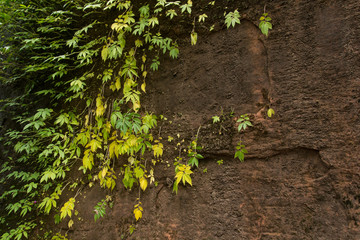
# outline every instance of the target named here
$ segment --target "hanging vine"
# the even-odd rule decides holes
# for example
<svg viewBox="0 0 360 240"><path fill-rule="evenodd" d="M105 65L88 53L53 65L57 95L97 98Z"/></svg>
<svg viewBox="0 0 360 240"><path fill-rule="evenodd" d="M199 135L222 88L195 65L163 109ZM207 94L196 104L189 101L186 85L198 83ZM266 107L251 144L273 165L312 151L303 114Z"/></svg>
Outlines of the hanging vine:
<svg viewBox="0 0 360 240"><path fill-rule="evenodd" d="M205 24L209 18L206 13L195 11L193 1L169 1L163 0L149 1L103 0L87 1L39 1L3 1L0 16L2 33L0 55L2 60L0 76L3 84L22 83L22 93L18 97L2 100L2 111L14 114L13 118L20 127L8 130L2 141L8 149L0 171L2 184L7 186L0 199L8 204L0 217L2 239L17 239L28 238L31 231L39 225L38 216L56 211L55 222L67 221L69 228L72 226L77 194L73 195L63 206L58 206L58 200L65 188L76 188L80 192L83 186L77 182L72 182L65 176L80 161L80 169L92 182L99 182L100 186L112 191L119 182L117 176L121 173L121 182L127 190L139 186L139 198L133 210L136 221L140 220L144 210L141 206L140 196L155 180L154 166L157 161L146 160L150 154L155 159L160 159L165 148L153 131L163 117L144 111L141 106L141 95L146 93L149 73L159 70L161 55L165 54L174 59L179 56L179 45L176 40L162 33L162 27L175 19L192 24L192 29L188 34L190 43L195 46L198 40L197 25ZM176 193L180 182L191 184L191 166L197 167L202 156L199 152L198 137L190 146L189 162L176 164L174 189ZM226 12L223 24L228 28L240 23L240 13L236 10ZM108 197L95 206L95 221L105 215L105 208L110 201ZM260 28L268 36L270 18L265 14L261 19ZM204 1L196 7L207 9L216 6L215 1ZM242 160L246 150L240 145L239 152L235 156ZM115 169L115 162L120 163L121 169ZM66 239L57 234L53 239Z"/></svg>

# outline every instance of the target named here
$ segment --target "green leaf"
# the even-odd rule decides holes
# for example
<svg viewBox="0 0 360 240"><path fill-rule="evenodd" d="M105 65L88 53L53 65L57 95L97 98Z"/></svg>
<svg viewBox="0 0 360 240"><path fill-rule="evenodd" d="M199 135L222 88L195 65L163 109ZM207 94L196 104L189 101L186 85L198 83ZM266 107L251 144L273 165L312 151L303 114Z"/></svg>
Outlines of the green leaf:
<svg viewBox="0 0 360 240"><path fill-rule="evenodd" d="M225 23L227 26L228 29L230 26L234 27L236 23L239 24L240 24L240 15L238 11L236 10L233 12L229 12L225 17Z"/></svg>
<svg viewBox="0 0 360 240"><path fill-rule="evenodd" d="M192 10L191 8L192 6L192 1L190 0L188 0L188 3L186 4L184 4L180 6L181 12L182 13L186 11L189 13L187 14L191 14Z"/></svg>
<svg viewBox="0 0 360 240"><path fill-rule="evenodd" d="M189 165L194 166L194 164L197 168L198 167L198 163L199 165L198 160L198 159L194 157L191 157L188 162Z"/></svg>
<svg viewBox="0 0 360 240"><path fill-rule="evenodd" d="M237 121L239 123L238 128L239 133L241 130L245 130L247 127L248 126L253 126L248 115L246 114L244 114L240 116Z"/></svg>
<svg viewBox="0 0 360 240"><path fill-rule="evenodd" d="M172 47L169 53L170 57L174 58L173 59L177 58L179 53L179 49L175 47Z"/></svg>
<svg viewBox="0 0 360 240"><path fill-rule="evenodd" d="M177 195L178 189L178 183L174 182L173 187L173 193L174 191Z"/></svg>
<svg viewBox="0 0 360 240"><path fill-rule="evenodd" d="M43 181L47 182L49 180L47 179L55 180L56 176L56 171L55 173L53 169L50 170L48 170L44 172L42 178L40 179L40 183L45 182Z"/></svg>
<svg viewBox="0 0 360 240"><path fill-rule="evenodd" d="M38 109L36 114L34 115L33 119L36 120L40 118L42 118L42 120L44 120L48 117L50 116L53 111L52 109L46 108L44 109Z"/></svg>
<svg viewBox="0 0 360 240"><path fill-rule="evenodd" d="M153 27L152 28L159 24L159 21L157 17L153 17L149 19L148 22L149 26Z"/></svg>
<svg viewBox="0 0 360 240"><path fill-rule="evenodd" d="M220 122L220 118L217 116L213 116L212 119L213 119L213 123L215 123Z"/></svg>
<svg viewBox="0 0 360 240"><path fill-rule="evenodd" d="M158 58L154 59L152 61L151 67L150 65L151 70L156 71L157 71L160 64L160 61L159 63Z"/></svg>
<svg viewBox="0 0 360 240"><path fill-rule="evenodd" d="M140 16L144 18L148 18L149 16L149 12L150 10L149 5L145 5L139 8Z"/></svg>
<svg viewBox="0 0 360 240"><path fill-rule="evenodd" d="M245 145L241 144L241 141L239 141L236 148L237 149L239 150L235 152L235 154L234 158L238 158L241 162L243 162L245 157L245 154L249 152L245 149Z"/></svg>
<svg viewBox="0 0 360 240"><path fill-rule="evenodd" d="M167 11L166 14L167 18L169 15L170 20L171 19L175 16L177 16L177 14L175 10L173 9L171 9Z"/></svg>
<svg viewBox="0 0 360 240"><path fill-rule="evenodd" d="M272 19L269 17L266 16L269 14L265 13L264 13L262 17L260 19L259 27L262 33L267 37L269 32L269 29L272 29L272 24L270 22Z"/></svg>
<svg viewBox="0 0 360 240"><path fill-rule="evenodd" d="M66 114L63 114L59 115L57 119L54 123L55 125L59 124L61 126L66 123L67 124L69 124L69 121L68 114L64 113Z"/></svg>
<svg viewBox="0 0 360 240"><path fill-rule="evenodd" d="M203 15L200 15L198 21L200 22L204 22L205 20L205 18L209 17L205 14L201 14Z"/></svg>
<svg viewBox="0 0 360 240"><path fill-rule="evenodd" d="M138 166L139 167L137 167L134 169L135 177L139 179L143 177L144 176L144 172L143 169Z"/></svg>

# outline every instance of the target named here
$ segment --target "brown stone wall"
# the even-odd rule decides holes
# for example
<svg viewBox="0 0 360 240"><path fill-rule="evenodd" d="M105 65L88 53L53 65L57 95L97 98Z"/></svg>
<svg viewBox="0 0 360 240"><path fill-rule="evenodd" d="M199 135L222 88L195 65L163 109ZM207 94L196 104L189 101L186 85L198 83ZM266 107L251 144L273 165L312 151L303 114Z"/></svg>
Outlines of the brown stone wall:
<svg viewBox="0 0 360 240"><path fill-rule="evenodd" d="M179 60L162 62L160 71L152 75L147 87L148 93L144 103L146 110L165 115L169 120L161 126L159 133L166 143L167 136L179 136L186 141L193 140L200 125L199 144L204 146L203 154L206 158L200 161L200 167L193 176L193 187L180 187L178 195L172 194L171 181L174 175L173 165L166 167L166 161L171 162L179 153L169 143L164 158L164 165L157 168L159 185L141 196L144 210L143 219L136 224L136 230L132 236L128 236L126 227L133 221L132 209L139 191L127 192L118 187L114 202L114 208L110 210L107 217L94 224L91 215L75 225L68 235L74 239L132 239L321 239L360 239L360 39L360 2L356 0L342 1L324 1L298 0L294 1L267 1L267 10L273 19L274 28L266 40L253 21L243 19L241 24L230 30L219 30L200 39L196 47L184 46ZM225 121L220 135L218 126L211 123L211 117L220 114L222 108L226 114L233 108L236 117L244 113L250 113L254 126L241 134L237 133L234 117ZM241 138L249 152L243 164L233 158L236 144ZM79 200L93 206L105 195L98 188L88 189L91 197ZM277 114L269 120L265 113L270 105ZM263 4L249 7L261 15ZM79 204L79 212L84 213L89 210ZM224 159L224 164L219 166L215 161ZM207 173L202 172L206 167Z"/></svg>

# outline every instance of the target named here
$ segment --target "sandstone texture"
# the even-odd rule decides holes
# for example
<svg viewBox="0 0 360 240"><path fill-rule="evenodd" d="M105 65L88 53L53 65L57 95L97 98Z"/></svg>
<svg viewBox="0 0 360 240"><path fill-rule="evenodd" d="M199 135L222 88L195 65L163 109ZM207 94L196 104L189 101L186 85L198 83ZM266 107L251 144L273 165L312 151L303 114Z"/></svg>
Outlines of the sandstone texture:
<svg viewBox="0 0 360 240"><path fill-rule="evenodd" d="M261 16L265 2L249 1L240 25L228 30L224 27L200 37L197 46L182 46L179 60L162 60L160 71L151 75L144 103L146 110L165 115L168 120L160 124L159 134L163 139L166 147L162 163L155 168L159 184L141 195L144 211L143 218L135 224L132 210L138 196L138 189L129 192L118 186L113 194L114 204L105 217L94 224L92 208L107 194L98 187L86 188L79 199L77 206L83 220L76 222L68 234L73 240L150 239L354 239L360 239L360 43L360 2L356 0L342 1L338 0L330 1L295 0L291 1L266 1L266 8L273 20L273 29L267 39L262 35L255 20ZM173 194L171 185L174 174L173 161L196 135L199 128L199 144L203 146L201 153L204 157L193 175L193 187L180 187L177 195ZM241 133L237 132L236 118L247 112L254 126ZM244 162L234 159L235 147L239 139L245 144L248 152ZM212 116L225 116L221 124L212 124ZM265 115L269 106L277 112L271 119ZM131 223L137 228L131 236L127 231ZM183 139L182 149L173 147ZM174 138L172 143L167 143L168 135ZM223 160L223 165L218 165L217 160Z"/></svg>

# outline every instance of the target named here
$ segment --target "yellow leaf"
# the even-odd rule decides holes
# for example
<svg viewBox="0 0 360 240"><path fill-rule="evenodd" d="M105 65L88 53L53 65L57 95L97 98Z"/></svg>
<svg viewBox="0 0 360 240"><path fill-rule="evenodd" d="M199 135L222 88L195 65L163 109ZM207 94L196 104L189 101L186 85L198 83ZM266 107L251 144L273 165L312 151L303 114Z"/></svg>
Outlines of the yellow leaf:
<svg viewBox="0 0 360 240"><path fill-rule="evenodd" d="M107 167L103 168L103 170L101 172L102 179L103 177L104 179L107 173Z"/></svg>
<svg viewBox="0 0 360 240"><path fill-rule="evenodd" d="M147 71L144 71L142 74L142 75L145 79L147 75Z"/></svg>
<svg viewBox="0 0 360 240"><path fill-rule="evenodd" d="M116 89L115 85L113 84L112 83L109 87L111 91L112 89L113 93Z"/></svg>
<svg viewBox="0 0 360 240"><path fill-rule="evenodd" d="M144 191L145 191L148 185L148 183L146 179L147 178L141 177L139 181L140 181L140 188Z"/></svg>
<svg viewBox="0 0 360 240"><path fill-rule="evenodd" d="M135 135L131 134L128 139L127 142L127 143L129 146L130 147L134 147L138 145L137 143L138 139Z"/></svg>
<svg viewBox="0 0 360 240"><path fill-rule="evenodd" d="M191 45L196 45L197 41L197 33L196 32L192 32L191 35Z"/></svg>
<svg viewBox="0 0 360 240"><path fill-rule="evenodd" d="M143 42L141 40L137 39L135 42L135 46L138 47L139 47L143 46Z"/></svg>
<svg viewBox="0 0 360 240"><path fill-rule="evenodd" d="M275 111L271 108L269 108L267 112L268 117L271 118L273 114L274 115L275 115Z"/></svg>
<svg viewBox="0 0 360 240"><path fill-rule="evenodd" d="M92 139L86 146L86 147L90 147L90 148L92 152L96 152L96 151L99 147L101 150L101 144L98 140L94 139Z"/></svg>
<svg viewBox="0 0 360 240"><path fill-rule="evenodd" d="M68 202L65 203L63 207L62 207L60 211L61 213L60 218L62 219L66 217L67 216L71 217L72 213L72 211L74 208L75 199L74 198L70 198Z"/></svg>
<svg viewBox="0 0 360 240"><path fill-rule="evenodd" d="M176 183L178 184L181 180L184 174L184 172L180 171L176 174L175 179L176 177Z"/></svg>
<svg viewBox="0 0 360 240"><path fill-rule="evenodd" d="M102 97L99 95L96 99L96 108L97 106L96 112L96 116L102 116L105 112L105 107L103 105L102 101Z"/></svg>
<svg viewBox="0 0 360 240"><path fill-rule="evenodd" d="M132 165L133 165L136 160L137 159L132 156L131 155L128 159L129 164Z"/></svg>
<svg viewBox="0 0 360 240"><path fill-rule="evenodd" d="M71 228L74 223L72 219L70 219L70 221L68 223L68 228Z"/></svg>
<svg viewBox="0 0 360 240"><path fill-rule="evenodd" d="M113 158L115 153L116 157L118 157L118 153L117 148L118 145L116 140L112 142L109 147L109 152L110 158Z"/></svg>
<svg viewBox="0 0 360 240"><path fill-rule="evenodd" d="M102 105L102 99L100 93L96 99L96 106Z"/></svg>
<svg viewBox="0 0 360 240"><path fill-rule="evenodd" d="M153 141L153 137L152 134L149 134L149 138L148 136L149 140L150 141L152 142Z"/></svg>
<svg viewBox="0 0 360 240"><path fill-rule="evenodd" d="M83 166L86 168L84 169L88 169L91 170L93 165L93 155L88 149L85 153L84 157L83 158Z"/></svg>
<svg viewBox="0 0 360 240"><path fill-rule="evenodd" d="M111 184L111 190L113 190L116 185L116 183L114 179L112 179Z"/></svg>
<svg viewBox="0 0 360 240"><path fill-rule="evenodd" d="M140 108L140 106L141 106L139 101L135 102L133 102L133 109L136 113Z"/></svg>
<svg viewBox="0 0 360 240"><path fill-rule="evenodd" d="M99 172L97 177L98 177L99 180L100 178L101 183L100 183L102 186L103 182L102 171Z"/></svg>
<svg viewBox="0 0 360 240"><path fill-rule="evenodd" d="M107 178L106 181L106 186L109 190L111 188L112 182L112 178Z"/></svg>
<svg viewBox="0 0 360 240"><path fill-rule="evenodd" d="M151 185L154 181L155 182L154 174L154 170L152 168L150 171L150 183Z"/></svg>
<svg viewBox="0 0 360 240"><path fill-rule="evenodd" d="M163 155L163 144L161 143L160 143L153 145L152 148L154 152L154 156L157 157L159 157Z"/></svg>
<svg viewBox="0 0 360 240"><path fill-rule="evenodd" d="M89 115L86 115L85 118L85 126L88 126L89 119Z"/></svg>
<svg viewBox="0 0 360 240"><path fill-rule="evenodd" d="M185 181L188 182L192 187L192 180L190 176L185 174L184 177Z"/></svg>
<svg viewBox="0 0 360 240"><path fill-rule="evenodd" d="M146 92L145 87L146 89L146 83L144 82L141 86L142 91L145 92Z"/></svg>
<svg viewBox="0 0 360 240"><path fill-rule="evenodd" d="M112 29L118 32L122 30L124 28L128 27L128 24L120 23L114 23L111 25L111 29Z"/></svg>
<svg viewBox="0 0 360 240"><path fill-rule="evenodd" d="M135 208L134 210L134 214L137 221L142 218L142 213L140 209L139 208Z"/></svg>
<svg viewBox="0 0 360 240"><path fill-rule="evenodd" d="M115 30L118 29L120 24L116 23L114 23L111 25L111 29Z"/></svg>
<svg viewBox="0 0 360 240"><path fill-rule="evenodd" d="M104 106L102 105L101 105L97 107L96 112L96 116L102 116L104 114L105 110Z"/></svg>
<svg viewBox="0 0 360 240"><path fill-rule="evenodd" d="M142 58L142 60L145 64L146 59L146 55L143 55Z"/></svg>
<svg viewBox="0 0 360 240"><path fill-rule="evenodd" d="M180 169L178 170L184 172L185 170L186 165L179 165L178 169Z"/></svg>
<svg viewBox="0 0 360 240"><path fill-rule="evenodd" d="M106 46L104 46L101 53L101 58L102 56L103 61L107 61L106 60L109 54L108 47Z"/></svg>
<svg viewBox="0 0 360 240"><path fill-rule="evenodd" d="M116 79L115 86L117 90L120 90L121 87L120 78L117 77Z"/></svg>
<svg viewBox="0 0 360 240"><path fill-rule="evenodd" d="M193 173L190 169L186 170L185 169L185 174L188 174L189 175Z"/></svg>

